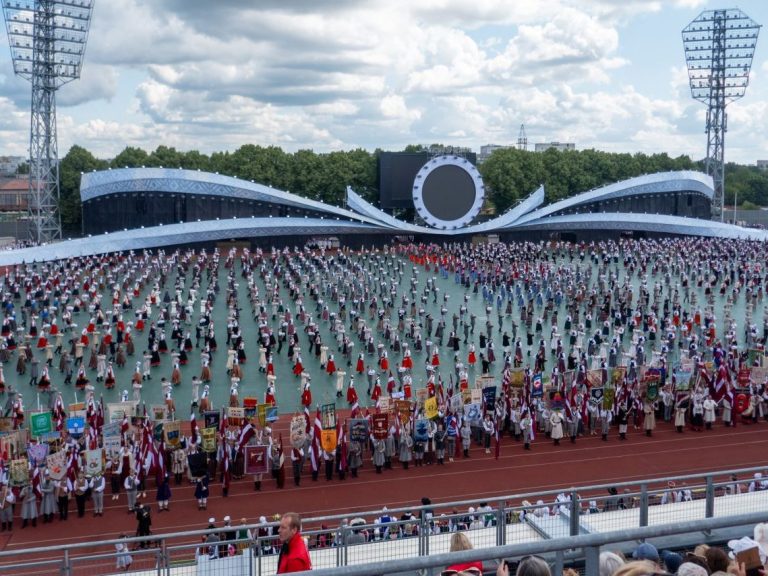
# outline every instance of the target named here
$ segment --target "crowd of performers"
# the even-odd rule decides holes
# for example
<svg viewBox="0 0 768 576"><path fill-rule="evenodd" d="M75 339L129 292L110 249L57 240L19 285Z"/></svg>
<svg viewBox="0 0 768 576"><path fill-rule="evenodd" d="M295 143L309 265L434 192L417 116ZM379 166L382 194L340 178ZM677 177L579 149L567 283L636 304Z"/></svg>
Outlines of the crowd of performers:
<svg viewBox="0 0 768 576"><path fill-rule="evenodd" d="M12 524L14 499L20 500L22 520L65 518L68 498L94 498L94 513L103 514L103 492L108 484L114 500L125 491L130 512L153 476L160 510L168 509L171 476L194 482L198 508L206 508L210 482L219 480L226 495L231 481L245 476L244 453L248 445L266 446L269 473L283 488L288 465L298 486L303 477L355 476L365 460L379 474L396 462L405 468L469 457L473 438L498 457L502 436L514 437L527 450L544 434L555 443L588 434L627 439L630 428L652 436L657 420L672 421L679 432L758 421L768 415L765 360L768 314L764 309L766 244L737 240L691 238L590 243L404 244L364 251L253 250L122 253L11 267L2 278L3 316L0 343L0 360L6 366L15 359L17 379L35 387L62 437L51 449L66 450L66 472L53 480L45 466L30 466L27 484L9 474L11 455L3 453L2 528ZM155 436L141 391L146 385L160 388L169 420L186 420L188 405L201 414L211 413L214 396L230 407L242 407L241 396L257 396L262 403L302 406L306 425L284 442L254 420L233 425L222 416L215 450L204 452L194 414L192 432L172 448ZM136 405L137 420L121 422L121 447L106 454L103 474L87 476L86 452L103 447L104 394ZM349 408L349 419L368 419L368 438L352 437L339 417L333 446L322 444L324 421L319 404ZM79 438L66 432L63 393L82 392L88 426ZM28 429L20 385L10 386L0 364L0 385L13 429ZM213 320L216 305L226 310L223 327ZM220 352L216 330L227 333ZM263 476L253 476L255 490L261 490Z"/></svg>

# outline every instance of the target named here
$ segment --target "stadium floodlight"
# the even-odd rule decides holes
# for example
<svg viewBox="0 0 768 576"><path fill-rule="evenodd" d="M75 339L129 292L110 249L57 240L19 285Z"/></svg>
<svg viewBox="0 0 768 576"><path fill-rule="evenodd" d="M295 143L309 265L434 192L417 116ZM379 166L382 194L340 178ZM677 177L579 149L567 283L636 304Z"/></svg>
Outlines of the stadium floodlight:
<svg viewBox="0 0 768 576"><path fill-rule="evenodd" d="M726 104L743 97L749 82L749 76L760 26L739 9L705 10L682 30L682 36L692 97L708 105L706 126L707 140L706 171L714 180L714 195L712 207L713 218L723 219L724 179L724 161L725 133L727 129Z"/></svg>
<svg viewBox="0 0 768 576"><path fill-rule="evenodd" d="M15 74L31 82L31 121L29 159L29 198L30 238L41 243L61 239L61 224L58 206L59 196L59 174L57 140L55 92L59 87L80 77L89 32L94 0L2 0L2 4Z"/></svg>

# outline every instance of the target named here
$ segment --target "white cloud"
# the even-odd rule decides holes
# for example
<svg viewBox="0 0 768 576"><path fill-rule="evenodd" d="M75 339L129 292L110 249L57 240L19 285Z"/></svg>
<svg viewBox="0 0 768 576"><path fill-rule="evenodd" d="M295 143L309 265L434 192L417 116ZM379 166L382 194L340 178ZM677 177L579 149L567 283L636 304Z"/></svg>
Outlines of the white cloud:
<svg viewBox="0 0 768 576"><path fill-rule="evenodd" d="M532 141L571 139L581 148L698 154L703 145L703 107L691 100L678 50L662 62L625 51L621 36L664 18L689 22L706 3L702 0L529 0L525 1L393 0L384 6L371 0L318 0L311 5L297 0L221 0L213 10L209 4L182 0L112 0L96 5L82 79L63 88L58 95L61 149L74 142L106 157L131 144L151 149L160 144L205 151L230 150L244 143L273 144L289 149L397 148L409 143L445 142L474 146L514 142L520 123L525 123ZM729 108L729 157L750 158L764 146L765 112L757 103L765 101L768 66L759 49L746 101ZM9 76L8 55L0 53L0 154L27 147L29 85ZM656 71L635 81L632 73L639 68ZM664 91L649 91L648 78ZM757 21L768 21L758 12L750 15Z"/></svg>

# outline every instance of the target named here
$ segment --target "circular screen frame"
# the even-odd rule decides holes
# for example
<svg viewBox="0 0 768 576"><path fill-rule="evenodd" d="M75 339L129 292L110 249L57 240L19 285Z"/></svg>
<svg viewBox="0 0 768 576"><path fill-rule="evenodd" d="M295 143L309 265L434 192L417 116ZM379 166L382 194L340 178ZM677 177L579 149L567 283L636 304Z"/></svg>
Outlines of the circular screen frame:
<svg viewBox="0 0 768 576"><path fill-rule="evenodd" d="M454 230L467 226L480 213L485 197L485 189L481 175L475 166L468 159L454 155L443 155L431 159L417 172L414 182L412 195L414 206L419 216L423 219L425 223L434 228L448 230ZM470 208L463 215L451 220L442 219L431 213L425 204L423 187L431 173L445 166L455 166L465 171L470 177L474 186L474 200Z"/></svg>

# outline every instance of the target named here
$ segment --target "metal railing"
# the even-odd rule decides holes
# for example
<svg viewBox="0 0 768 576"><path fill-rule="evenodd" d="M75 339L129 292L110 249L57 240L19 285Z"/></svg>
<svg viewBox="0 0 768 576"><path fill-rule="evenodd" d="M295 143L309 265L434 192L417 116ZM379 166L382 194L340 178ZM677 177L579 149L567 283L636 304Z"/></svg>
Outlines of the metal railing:
<svg viewBox="0 0 768 576"><path fill-rule="evenodd" d="M572 543L559 551L575 548L574 539L585 537L608 537L607 542L621 542L628 530L647 529L648 538L661 533L670 526L694 525L699 533L710 519L738 527L748 511L763 510L762 521L768 520L768 490L747 491L755 473L765 471L760 467L624 482L512 495L480 501L470 500L439 504L309 518L303 519L303 534L307 540L314 569L337 569L373 563L405 562L416 557L435 559L448 552L452 532L463 531L475 547L473 558L480 559L478 552L502 549L509 546L532 553L541 553L540 545L553 542ZM50 547L33 548L0 552L0 574L60 574L72 576L118 573L118 558L131 555L130 572L163 576L194 574L230 574L266 575L276 573L279 544L275 523L229 527L230 535L247 528L254 535L251 539L218 542L216 558L208 558L211 545L203 541L211 534L222 535L222 528ZM126 545L126 550L117 552L116 544ZM389 522L381 522L385 513Z"/></svg>

